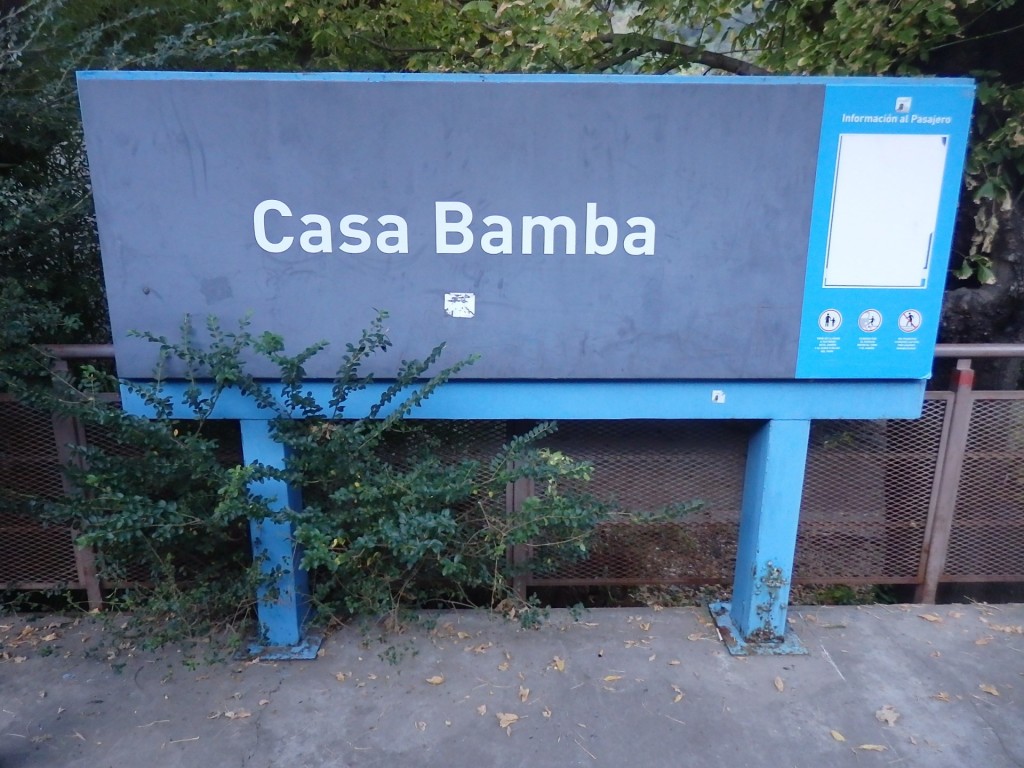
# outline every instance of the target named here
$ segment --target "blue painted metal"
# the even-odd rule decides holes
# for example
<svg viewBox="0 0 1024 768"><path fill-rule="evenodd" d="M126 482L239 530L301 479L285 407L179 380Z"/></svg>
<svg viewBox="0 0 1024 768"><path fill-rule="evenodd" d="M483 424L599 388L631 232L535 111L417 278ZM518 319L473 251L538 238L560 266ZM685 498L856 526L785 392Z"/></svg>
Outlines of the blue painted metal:
<svg viewBox="0 0 1024 768"><path fill-rule="evenodd" d="M301 555L294 541L291 524L266 519L250 521L253 556L259 563L265 582L256 590L260 645L250 650L261 648L260 655L270 652L277 653L276 658L307 658L311 648L314 656L319 645L312 637L302 638L303 625L310 615L308 573L299 567ZM247 464L257 462L270 467L285 468L285 447L271 437L269 421L263 420L242 420L240 424L244 459ZM267 500L272 510L301 508L301 497L297 489L280 480L267 479L251 490Z"/></svg>
<svg viewBox="0 0 1024 768"><path fill-rule="evenodd" d="M747 640L732 620L729 602L716 602L709 606L710 610L721 640L732 656L752 656L805 655L809 652L793 631L788 630L781 641L766 643Z"/></svg>
<svg viewBox="0 0 1024 768"><path fill-rule="evenodd" d="M961 168L966 151L975 88L971 80L876 80L873 84L856 79L829 82L825 94L811 219L796 377L800 378L847 379L928 377L930 372L962 178ZM903 216L933 234L919 243L922 256L930 252L925 264L927 276L917 284L886 285L882 275L871 275L874 285L829 285L826 276L832 227L839 196L837 171L845 139L861 139L872 135L884 141L917 137L944 147L945 164L941 171L941 188L935 191L938 206L930 222L922 212ZM900 176L908 170L890 166L875 178L862 181L869 189L898 199L914 181ZM909 330L899 322L908 309L917 313L917 326ZM832 329L820 324L828 311L841 320ZM870 326L858 323L870 311L875 316ZM948 89L935 89L936 82L946 82ZM897 111L901 102L907 111ZM869 240L860 249L871 248Z"/></svg>
<svg viewBox="0 0 1024 768"><path fill-rule="evenodd" d="M711 381L705 382L683 381L546 381L542 382L454 381L443 385L411 415L415 418L434 419L848 419L919 418L925 389L924 380L894 381ZM259 409L253 401L231 389L220 395L212 418L229 419L273 419L275 412ZM346 405L345 418L364 417L388 385L377 381L363 390L352 394ZM186 384L172 381L162 383L163 394L171 397L174 407L173 418L194 418L194 414L181 403ZM148 416L153 414L142 397L122 386L123 407L135 415ZM311 382L305 387L325 409L332 393L330 382ZM392 404L380 412L384 417L397 406ZM281 386L267 381L267 387Z"/></svg>
<svg viewBox="0 0 1024 768"><path fill-rule="evenodd" d="M728 616L728 622L720 623L720 628L728 632L730 652L738 653L745 646L763 647L765 652L780 653L781 649L794 647L793 640L786 640L787 626L786 616L792 573L810 425L809 420L771 420L762 425L751 438L748 450L735 576L731 604L713 606L712 613L718 618Z"/></svg>
<svg viewBox="0 0 1024 768"><path fill-rule="evenodd" d="M323 639L322 634L304 632L302 638L296 645L276 646L257 644L250 644L244 656L246 658L258 658L265 661L314 660L318 655Z"/></svg>
<svg viewBox="0 0 1024 768"><path fill-rule="evenodd" d="M524 74L452 74L357 72L321 72L299 73L268 72L250 73L161 71L115 71L94 70L77 72L77 80L229 80L361 82L578 82L634 84L639 83L662 83L666 78L658 75L598 75L576 74L569 75L549 74L532 75ZM745 76L741 78L729 78L730 85L751 86L770 84L793 84L839 86L849 85L883 87L901 82L893 78L808 76ZM973 88L974 80L967 78L921 78L912 80L914 89L942 89L957 85ZM721 86L720 79L695 76L691 77L673 77L672 80L709 87Z"/></svg>

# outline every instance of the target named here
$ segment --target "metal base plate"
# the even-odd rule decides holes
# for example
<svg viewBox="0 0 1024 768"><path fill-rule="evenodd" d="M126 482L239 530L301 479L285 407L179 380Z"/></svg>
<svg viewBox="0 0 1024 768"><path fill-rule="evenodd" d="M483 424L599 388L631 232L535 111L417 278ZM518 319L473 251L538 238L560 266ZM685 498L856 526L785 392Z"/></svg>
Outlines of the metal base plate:
<svg viewBox="0 0 1024 768"><path fill-rule="evenodd" d="M292 646L271 646L256 644L249 645L243 655L251 659L256 658L267 661L286 660L312 660L316 658L324 638L322 634L311 633L306 635L299 644Z"/></svg>
<svg viewBox="0 0 1024 768"><path fill-rule="evenodd" d="M783 641L759 642L744 638L731 618L731 604L727 602L716 602L709 605L710 612L725 646L732 656L778 655L806 655L808 652L794 632L787 627Z"/></svg>

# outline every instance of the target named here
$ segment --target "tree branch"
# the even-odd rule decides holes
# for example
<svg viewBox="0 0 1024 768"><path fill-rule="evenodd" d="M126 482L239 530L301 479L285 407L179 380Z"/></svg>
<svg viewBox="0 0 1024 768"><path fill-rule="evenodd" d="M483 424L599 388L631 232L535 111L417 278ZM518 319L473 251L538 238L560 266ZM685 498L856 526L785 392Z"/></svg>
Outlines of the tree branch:
<svg viewBox="0 0 1024 768"><path fill-rule="evenodd" d="M617 64L647 53L656 53L683 58L691 62L739 75L769 75L769 71L756 65L731 56L706 50L679 42L657 38L633 32L601 35L599 41L611 46L621 46L627 49L624 54L609 60Z"/></svg>

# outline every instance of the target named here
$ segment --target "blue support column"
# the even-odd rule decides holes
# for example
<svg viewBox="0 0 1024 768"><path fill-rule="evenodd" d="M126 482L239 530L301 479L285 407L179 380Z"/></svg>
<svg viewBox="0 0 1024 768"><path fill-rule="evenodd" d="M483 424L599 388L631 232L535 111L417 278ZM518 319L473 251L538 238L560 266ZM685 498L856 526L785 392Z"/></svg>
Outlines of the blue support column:
<svg viewBox="0 0 1024 768"><path fill-rule="evenodd" d="M771 420L762 425L751 438L748 449L735 577L731 603L716 603L711 606L712 613L729 651L735 655L805 653L793 633L787 634L787 612L807 452L810 424L809 420Z"/></svg>
<svg viewBox="0 0 1024 768"><path fill-rule="evenodd" d="M257 609L259 625L259 641L249 651L264 658L285 659L315 659L321 638L303 635L304 624L310 614L307 572L298 567L302 556L294 541L292 525L267 519L262 521L250 520L250 531L254 558L258 558L265 581L257 590ZM248 463L257 462L267 466L281 468L285 467L285 447L272 438L270 421L262 420L240 420L244 461ZM252 488L254 493L267 499L271 510L302 508L299 490L282 481L269 479Z"/></svg>

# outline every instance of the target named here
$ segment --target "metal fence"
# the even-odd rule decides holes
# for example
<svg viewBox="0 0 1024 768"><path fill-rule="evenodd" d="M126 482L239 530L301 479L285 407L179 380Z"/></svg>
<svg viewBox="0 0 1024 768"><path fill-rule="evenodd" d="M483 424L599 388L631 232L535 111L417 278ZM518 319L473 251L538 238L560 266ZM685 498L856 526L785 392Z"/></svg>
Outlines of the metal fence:
<svg viewBox="0 0 1024 768"><path fill-rule="evenodd" d="M950 391L928 392L920 420L820 421L812 426L794 572L795 583L916 584L918 600L933 603L940 582L1024 581L1024 392L975 392L970 357L1024 355L1024 347L940 345L938 355L959 359ZM589 492L614 504L623 514L599 528L588 559L548 572L525 572L518 587L666 584L727 584L732 582L749 423L716 421L567 421L545 444L596 466ZM60 469L72 459L67 444L104 443L107 437L0 396L0 586L19 589L73 588L86 590L91 604L100 605L101 591L92 552L74 547L74 531L44 526L19 510L19 499L73 493ZM458 438L444 441L453 446L472 445L490 455L521 425L502 422L461 422L444 426ZM66 358L110 355L104 347L58 349ZM508 505L516 504L528 487L509 488ZM238 460L238 446L228 443L227 459ZM517 560L528 562L528 553L520 551Z"/></svg>

